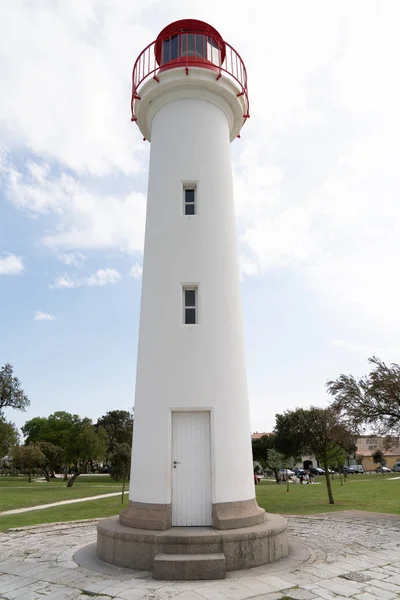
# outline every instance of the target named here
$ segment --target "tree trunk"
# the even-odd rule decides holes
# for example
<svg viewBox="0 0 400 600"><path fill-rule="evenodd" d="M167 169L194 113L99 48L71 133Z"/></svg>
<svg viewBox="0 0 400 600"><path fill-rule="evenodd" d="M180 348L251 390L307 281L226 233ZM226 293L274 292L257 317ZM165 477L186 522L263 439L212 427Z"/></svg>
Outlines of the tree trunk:
<svg viewBox="0 0 400 600"><path fill-rule="evenodd" d="M331 480L329 476L328 466L328 462L325 458L324 463L325 476L328 494L329 502L329 504L335 504L332 492Z"/></svg>
<svg viewBox="0 0 400 600"><path fill-rule="evenodd" d="M50 473L50 478L52 479L56 479L56 477L54 469L52 469Z"/></svg>
<svg viewBox="0 0 400 600"><path fill-rule="evenodd" d="M32 481L31 475L31 471L29 469L28 474L28 483L31 483Z"/></svg>
<svg viewBox="0 0 400 600"><path fill-rule="evenodd" d="M50 477L45 467L41 467L41 469L42 473L45 478L47 482L50 482Z"/></svg>
<svg viewBox="0 0 400 600"><path fill-rule="evenodd" d="M279 474L279 470L277 469L273 469L274 474L275 476L276 482L278 485L281 481L281 478Z"/></svg>
<svg viewBox="0 0 400 600"><path fill-rule="evenodd" d="M72 487L75 481L79 475L83 472L83 467L82 469L77 471L77 472L73 474L71 478L69 479L66 487Z"/></svg>

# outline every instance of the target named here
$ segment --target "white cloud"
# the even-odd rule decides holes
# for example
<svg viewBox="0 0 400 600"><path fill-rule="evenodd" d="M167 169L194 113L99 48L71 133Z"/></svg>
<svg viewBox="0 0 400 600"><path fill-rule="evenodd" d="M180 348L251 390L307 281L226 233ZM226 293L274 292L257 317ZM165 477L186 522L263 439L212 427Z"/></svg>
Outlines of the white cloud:
<svg viewBox="0 0 400 600"><path fill-rule="evenodd" d="M34 320L39 321L52 321L56 320L56 317L53 315L40 311L36 311L34 318Z"/></svg>
<svg viewBox="0 0 400 600"><path fill-rule="evenodd" d="M24 269L23 260L19 257L12 254L7 254L0 258L0 275L20 274Z"/></svg>
<svg viewBox="0 0 400 600"><path fill-rule="evenodd" d="M400 4L389 1L383 5L368 2L345 4L338 2L328 7L326 3L318 3L317 13L301 4L293 14L293 22L297 21L297 32L285 29L279 19L273 22L276 31L264 36L275 48L263 54L255 43L254 53L268 58L264 68L264 78L257 75L254 88L259 104L253 104L250 128L257 121L258 133L251 128L251 139L238 144L238 155L235 166L235 189L243 274L261 275L272 269L291 268L307 291L311 290L323 314L337 316L357 329L373 332L373 339L400 335L400 323L397 316L400 299L400 285L396 276L400 251L400 205L398 199L400 184L398 139L400 134L400 89L393 77L400 48L400 41L394 30L400 14ZM270 63L274 56L284 82L271 77ZM333 18L331 25L325 29L320 11ZM286 50L282 49L288 31L294 36ZM327 33L327 39L314 44L321 32ZM293 61L286 63L286 52L292 53ZM276 104L277 95L282 99L282 108ZM297 38L298 34L304 38L304 46ZM291 84L293 72L297 65L298 70ZM387 347L386 341L382 340L380 346ZM283 94L287 85L289 97ZM279 57L283 50L283 64Z"/></svg>
<svg viewBox="0 0 400 600"><path fill-rule="evenodd" d="M134 277L135 279L139 279L142 277L142 273L143 269L141 264L137 263L136 263L131 267L130 272L130 276Z"/></svg>
<svg viewBox="0 0 400 600"><path fill-rule="evenodd" d="M78 278L67 275L57 277L54 282L50 287L62 289L84 287L102 287L107 284L113 284L118 282L121 278L120 274L114 269L107 268L103 269L99 269L94 273L86 277Z"/></svg>
<svg viewBox="0 0 400 600"><path fill-rule="evenodd" d="M72 252L70 253L58 254L58 259L65 264L81 268L86 258L82 253L78 252Z"/></svg>
<svg viewBox="0 0 400 600"><path fill-rule="evenodd" d="M130 86L129 77L135 54L132 42L144 47L152 33L136 21L142 9L120 0L114 2L91 0L81 2L74 0L61 5L50 0L30 4L20 0L2 3L0 23L0 61L2 65L0 87L8 92L0 94L0 115L6 125L3 129L3 140L13 146L24 146L35 153L56 161L78 173L91 173L97 175L120 172L130 174L138 172L142 154L147 150L130 121L129 106ZM14 23L18 23L18 36L12 33ZM26 94L27 89L29 94L28 104Z"/></svg>
<svg viewBox="0 0 400 600"><path fill-rule="evenodd" d="M4 160L0 167L7 198L17 207L37 215L54 214L58 222L56 229L44 236L43 243L51 248L61 250L93 249L97 250L114 249L130 252L141 252L143 248L145 213L145 196L139 192L131 192L121 197L113 196L83 184L77 178L65 173L54 177L47 165L32 162L28 163L26 171L19 170ZM76 263L82 260L82 255L78 252L72 255ZM72 259L70 254L62 254L64 261Z"/></svg>

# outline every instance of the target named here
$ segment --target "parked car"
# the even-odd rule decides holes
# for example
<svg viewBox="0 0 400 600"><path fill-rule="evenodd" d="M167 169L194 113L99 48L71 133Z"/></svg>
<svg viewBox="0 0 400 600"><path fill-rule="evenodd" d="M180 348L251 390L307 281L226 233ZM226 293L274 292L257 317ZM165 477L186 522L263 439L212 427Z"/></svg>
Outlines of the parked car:
<svg viewBox="0 0 400 600"><path fill-rule="evenodd" d="M363 474L365 473L365 471L362 465L352 465L351 467L357 475L358 473Z"/></svg>
<svg viewBox="0 0 400 600"><path fill-rule="evenodd" d="M291 476L295 475L295 472L289 469L280 469L279 472L280 475L283 476Z"/></svg>
<svg viewBox="0 0 400 600"><path fill-rule="evenodd" d="M311 474L315 476L322 475L326 474L325 473L325 470L321 468L317 467L312 467L309 469L310 473Z"/></svg>
<svg viewBox="0 0 400 600"><path fill-rule="evenodd" d="M387 467L383 466L379 466L381 467L377 467L376 470L377 473L381 473L385 474L386 473L390 473L391 471L391 469Z"/></svg>
<svg viewBox="0 0 400 600"><path fill-rule="evenodd" d="M357 474L357 470L356 472L353 467L348 466L344 466L343 469L344 473L349 474Z"/></svg>
<svg viewBox="0 0 400 600"><path fill-rule="evenodd" d="M304 475L306 474L306 470L304 469L299 468L295 468L294 471L294 472L297 478L298 477L301 475L305 476Z"/></svg>
<svg viewBox="0 0 400 600"><path fill-rule="evenodd" d="M398 461L393 465L392 470L394 472L400 472L400 461Z"/></svg>

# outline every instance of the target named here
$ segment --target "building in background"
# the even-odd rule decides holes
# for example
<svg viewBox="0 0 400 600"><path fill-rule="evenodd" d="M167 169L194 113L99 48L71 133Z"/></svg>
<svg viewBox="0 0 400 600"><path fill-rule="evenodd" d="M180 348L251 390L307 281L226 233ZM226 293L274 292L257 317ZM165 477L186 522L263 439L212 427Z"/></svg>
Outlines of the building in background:
<svg viewBox="0 0 400 600"><path fill-rule="evenodd" d="M383 453L384 459L383 465L389 468L393 467L396 461L400 460L400 438L395 438L392 444L386 447L385 442L385 438L372 435L368 435L364 436L360 436L357 440L357 455L363 455L362 465L366 471L375 470L378 465L373 462L372 456L378 449Z"/></svg>

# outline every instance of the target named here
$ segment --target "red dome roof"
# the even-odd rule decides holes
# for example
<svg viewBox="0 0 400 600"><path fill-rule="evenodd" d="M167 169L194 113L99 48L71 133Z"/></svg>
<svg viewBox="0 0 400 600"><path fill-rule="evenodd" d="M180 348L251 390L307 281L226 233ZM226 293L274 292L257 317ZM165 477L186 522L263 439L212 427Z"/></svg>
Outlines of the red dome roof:
<svg viewBox="0 0 400 600"><path fill-rule="evenodd" d="M218 31L210 25L202 21L194 19L182 19L174 22L166 26L158 35L155 46L155 54L158 65L161 63L162 46L162 42L167 39L177 35L180 33L193 33L208 36L210 36L219 48L221 53L221 62L224 61L226 52L225 45L222 37Z"/></svg>

